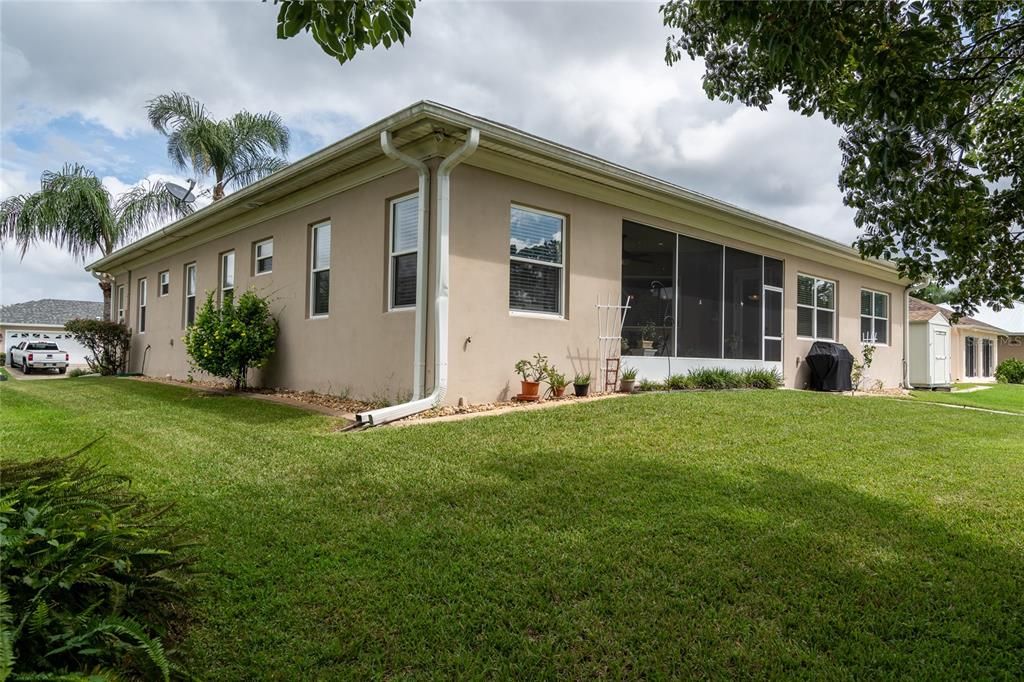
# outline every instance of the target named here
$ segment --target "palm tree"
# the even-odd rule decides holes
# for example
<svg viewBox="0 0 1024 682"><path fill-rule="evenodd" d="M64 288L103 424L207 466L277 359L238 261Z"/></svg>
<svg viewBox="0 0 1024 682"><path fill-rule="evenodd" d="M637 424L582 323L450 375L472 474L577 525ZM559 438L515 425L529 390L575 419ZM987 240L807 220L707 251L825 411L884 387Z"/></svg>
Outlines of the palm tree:
<svg viewBox="0 0 1024 682"><path fill-rule="evenodd" d="M41 178L41 188L38 192L10 197L0 204L0 240L13 242L20 248L22 259L30 246L37 242L48 242L68 251L75 257L84 260L97 250L104 256L111 254L118 246L159 224L191 213L192 209L166 192L162 182L140 183L116 200L92 171L79 164L66 164L61 171L45 171ZM98 283L103 292L105 319L110 319L112 281L103 275Z"/></svg>
<svg viewBox="0 0 1024 682"><path fill-rule="evenodd" d="M173 92L148 101L148 118L154 128L168 137L167 146L168 156L179 169L186 170L191 167L197 175L204 176L212 172L215 180L212 196L214 201L224 198L226 186L242 187L286 166L288 162L274 154L286 155L289 147L289 131L276 113L254 114L244 110L227 119L217 120L211 117L202 103L185 93Z"/></svg>

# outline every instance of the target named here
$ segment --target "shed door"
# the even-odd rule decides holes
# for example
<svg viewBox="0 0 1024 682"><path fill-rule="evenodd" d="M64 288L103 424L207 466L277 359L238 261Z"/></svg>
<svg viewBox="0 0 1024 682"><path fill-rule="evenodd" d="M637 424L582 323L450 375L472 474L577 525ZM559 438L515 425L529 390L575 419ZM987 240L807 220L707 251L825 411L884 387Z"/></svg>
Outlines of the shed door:
<svg viewBox="0 0 1024 682"><path fill-rule="evenodd" d="M946 330L935 329L933 333L933 354L932 383L937 384L945 384L949 383L949 355L948 334Z"/></svg>

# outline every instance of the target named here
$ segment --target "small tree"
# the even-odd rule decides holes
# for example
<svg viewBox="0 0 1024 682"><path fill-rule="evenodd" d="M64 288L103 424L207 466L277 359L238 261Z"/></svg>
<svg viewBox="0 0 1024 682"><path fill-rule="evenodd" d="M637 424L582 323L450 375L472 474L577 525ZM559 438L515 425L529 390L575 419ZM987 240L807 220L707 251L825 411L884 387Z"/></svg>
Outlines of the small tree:
<svg viewBox="0 0 1024 682"><path fill-rule="evenodd" d="M102 375L110 375L125 372L131 337L131 332L125 324L106 320L77 319L67 322L64 330L76 336L80 343L88 349L89 353L86 359L91 370Z"/></svg>
<svg viewBox="0 0 1024 682"><path fill-rule="evenodd" d="M193 324L186 333L184 341L192 366L215 376L232 379L236 390L246 387L248 369L264 367L275 349L278 326L276 320L271 316L268 301L252 291L246 291L236 301L228 295L220 307L215 304L212 293L208 295Z"/></svg>
<svg viewBox="0 0 1024 682"><path fill-rule="evenodd" d="M873 355L875 351L875 346L870 344L864 344L862 348L862 360L859 361L855 360L852 369L851 378L854 391L860 390L865 379L868 371L873 361Z"/></svg>

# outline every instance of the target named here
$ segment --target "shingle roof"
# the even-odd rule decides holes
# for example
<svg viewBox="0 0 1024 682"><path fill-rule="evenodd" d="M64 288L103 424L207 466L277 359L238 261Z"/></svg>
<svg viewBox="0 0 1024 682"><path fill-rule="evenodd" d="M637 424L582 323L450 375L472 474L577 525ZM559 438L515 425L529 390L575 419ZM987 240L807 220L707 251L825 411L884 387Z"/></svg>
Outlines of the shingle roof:
<svg viewBox="0 0 1024 682"><path fill-rule="evenodd" d="M952 325L952 311L942 307L910 296L909 301L909 318L911 322L924 321L932 319L936 313L942 314ZM955 324L960 326L971 327L1004 335L1009 333L1002 329L973 318L964 316L959 319Z"/></svg>
<svg viewBox="0 0 1024 682"><path fill-rule="evenodd" d="M26 302L0 306L0 323L32 324L45 325L63 325L70 320L82 318L101 319L103 315L103 302L54 299L41 299Z"/></svg>

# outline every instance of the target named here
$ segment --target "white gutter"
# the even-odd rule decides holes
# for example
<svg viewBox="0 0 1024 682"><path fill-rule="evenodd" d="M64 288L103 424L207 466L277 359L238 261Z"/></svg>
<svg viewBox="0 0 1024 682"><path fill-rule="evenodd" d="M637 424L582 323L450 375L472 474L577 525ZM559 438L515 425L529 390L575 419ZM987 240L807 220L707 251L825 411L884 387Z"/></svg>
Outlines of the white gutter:
<svg viewBox="0 0 1024 682"><path fill-rule="evenodd" d="M440 163L437 172L437 242L436 261L437 265L435 311L435 387L427 397L397 405L356 414L357 423L373 426L403 418L429 409L440 403L446 395L448 384L448 353L449 255L450 199L450 175L455 166L473 153L479 145L480 133L479 128L473 127L468 130L465 143Z"/></svg>
<svg viewBox="0 0 1024 682"><path fill-rule="evenodd" d="M423 397L424 392L426 325L427 266L426 251L429 227L429 195L430 169L424 162L401 152L392 144L392 133L388 130L383 130L380 136L381 148L387 156L417 170L419 179L418 188L418 201L419 209L417 229L418 246L417 253L417 273L415 302L415 321L412 400L418 400Z"/></svg>

